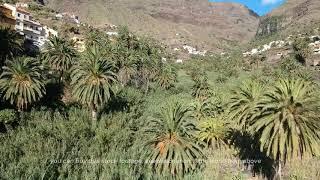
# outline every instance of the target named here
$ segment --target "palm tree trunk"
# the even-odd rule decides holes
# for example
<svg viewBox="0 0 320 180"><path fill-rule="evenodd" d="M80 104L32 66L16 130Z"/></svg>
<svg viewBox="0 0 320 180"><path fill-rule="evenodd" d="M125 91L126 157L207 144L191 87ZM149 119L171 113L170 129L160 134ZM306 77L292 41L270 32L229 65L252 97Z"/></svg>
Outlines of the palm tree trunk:
<svg viewBox="0 0 320 180"><path fill-rule="evenodd" d="M277 180L282 180L282 165L280 160L278 160L277 163L277 167L275 177L274 179Z"/></svg>
<svg viewBox="0 0 320 180"><path fill-rule="evenodd" d="M22 108L19 107L17 110L18 116L19 121L23 121L21 122L25 121L25 116L23 115L25 115L22 109Z"/></svg>
<svg viewBox="0 0 320 180"><path fill-rule="evenodd" d="M278 172L279 180L282 180L282 168L281 161L279 161L278 164Z"/></svg>
<svg viewBox="0 0 320 180"><path fill-rule="evenodd" d="M97 119L98 112L97 114L97 109L94 105L93 107L92 110L92 126L95 130L96 127Z"/></svg>
<svg viewBox="0 0 320 180"><path fill-rule="evenodd" d="M60 81L59 83L63 83L63 79L64 73L65 72L61 71L60 76L59 82Z"/></svg>
<svg viewBox="0 0 320 180"><path fill-rule="evenodd" d="M146 85L145 94L147 94L149 90L149 79L147 79Z"/></svg>

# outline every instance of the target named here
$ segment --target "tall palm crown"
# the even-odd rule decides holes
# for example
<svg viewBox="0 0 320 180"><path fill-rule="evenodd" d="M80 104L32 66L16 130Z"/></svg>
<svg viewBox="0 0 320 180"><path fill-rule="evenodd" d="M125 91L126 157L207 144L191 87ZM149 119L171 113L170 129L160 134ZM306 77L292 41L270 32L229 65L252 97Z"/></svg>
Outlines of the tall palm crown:
<svg viewBox="0 0 320 180"><path fill-rule="evenodd" d="M264 99L260 105L262 108L262 113L261 117L254 121L250 129L254 132L261 132L260 143L261 141L261 150L264 150L270 156L278 160L285 161L293 156L302 155L305 153L316 154L319 150L320 135L318 131L320 127L319 102L318 94L316 94L315 87L309 82L300 79L292 80L280 80L274 87L272 91L266 94Z"/></svg>
<svg viewBox="0 0 320 180"><path fill-rule="evenodd" d="M69 70L73 62L72 60L76 55L76 53L71 43L63 39L61 39L57 37L52 37L49 42L46 46L44 52L45 61L49 66L52 70L54 70L58 71L62 73L61 77L65 71Z"/></svg>
<svg viewBox="0 0 320 180"><path fill-rule="evenodd" d="M200 101L196 101L191 104L192 112L192 117L199 121L206 117L208 117L215 116L217 109L215 107L215 103L210 99L206 99L208 100Z"/></svg>
<svg viewBox="0 0 320 180"><path fill-rule="evenodd" d="M137 52L138 52L137 55L138 59L137 64L138 75L142 84L145 88L145 92L147 92L149 88L149 83L152 81L160 80L162 78L159 76L165 77L163 76L169 75L169 74L165 72L163 64L164 65L161 59L165 56L162 51L161 47L154 43L149 39L141 39L140 42ZM163 88L168 88L173 84L169 85L168 87L164 87L167 85L165 84L162 85ZM169 70L170 71L174 69Z"/></svg>
<svg viewBox="0 0 320 180"><path fill-rule="evenodd" d="M264 88L258 83L254 81L247 81L242 84L239 88L234 91L233 92L230 103L229 104L230 118L231 120L235 120L240 127L240 128L245 129L246 129L249 123L258 116L260 112L259 105L261 99L263 95L263 92Z"/></svg>
<svg viewBox="0 0 320 180"><path fill-rule="evenodd" d="M136 58L133 53L129 53L128 57L122 60L119 64L120 69L119 70L118 74L119 80L120 81L122 85L127 85L133 77L137 72Z"/></svg>
<svg viewBox="0 0 320 180"><path fill-rule="evenodd" d="M91 47L95 45L100 46L102 47L107 46L110 44L110 40L109 39L105 33L98 30L95 30L91 29L87 34L85 38L85 43L86 47Z"/></svg>
<svg viewBox="0 0 320 180"><path fill-rule="evenodd" d="M21 36L16 32L7 28L0 28L0 66L2 66L6 58L11 57L20 52L22 49L23 40Z"/></svg>
<svg viewBox="0 0 320 180"><path fill-rule="evenodd" d="M220 117L212 118L207 118L200 122L199 125L199 134L198 136L201 141L205 141L208 146L211 147L220 148L226 146L225 138L226 138L228 131L228 130L222 116L218 116Z"/></svg>
<svg viewBox="0 0 320 180"><path fill-rule="evenodd" d="M8 61L6 65L3 68L3 72L0 77L0 87L3 92L4 99L9 100L11 104L15 104L18 109L21 110L25 109L32 103L39 100L45 94L44 79L42 75L40 66L39 62L34 59L30 58L19 58L12 61Z"/></svg>
<svg viewBox="0 0 320 180"><path fill-rule="evenodd" d="M165 89L168 89L172 87L176 81L177 76L176 72L174 68L168 65L161 69L159 73L156 77L157 82L159 86Z"/></svg>
<svg viewBox="0 0 320 180"><path fill-rule="evenodd" d="M189 108L184 106L176 100L169 102L166 106L162 107L159 113L157 113L148 126L145 132L149 139L145 144L144 148L148 148L143 157L151 165L153 170L158 173L164 173L174 175L183 175L196 169L201 164L196 160L203 158L202 148L197 143L195 136L195 130L196 130L194 122L191 117Z"/></svg>
<svg viewBox="0 0 320 180"><path fill-rule="evenodd" d="M199 75L197 76L193 79L195 83L192 89L193 89L192 95L196 98L201 99L199 100L204 100L210 97L210 88L208 83L207 80L208 79L206 74L202 74L204 75Z"/></svg>
<svg viewBox="0 0 320 180"><path fill-rule="evenodd" d="M111 93L111 87L112 83L116 81L115 67L111 62L107 60L105 56L97 46L89 48L83 56L81 61L76 64L72 71L71 77L72 81L71 84L73 87L73 94L78 101L84 104L89 104L92 108L96 108L107 102L109 100Z"/></svg>

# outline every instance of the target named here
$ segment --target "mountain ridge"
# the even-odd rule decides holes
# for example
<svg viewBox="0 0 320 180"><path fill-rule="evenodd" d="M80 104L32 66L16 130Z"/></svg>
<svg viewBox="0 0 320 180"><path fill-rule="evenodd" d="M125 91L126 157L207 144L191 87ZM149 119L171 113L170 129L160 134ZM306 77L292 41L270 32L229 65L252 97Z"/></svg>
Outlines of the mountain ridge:
<svg viewBox="0 0 320 180"><path fill-rule="evenodd" d="M245 6L237 3L222 3L210 2L206 0L137 0L133 1L128 0L94 0L96 1L84 0L80 1L74 0L64 1L66 0L48 0L44 3L54 9L61 12L71 12L79 15L80 19L91 24L102 27L106 24L127 25L133 31L144 35L151 36L173 47L180 47L185 44L189 44L198 48L219 51L228 48L232 48L236 44L246 43L254 37L256 33L256 28L259 22L259 18L257 14L250 10Z"/></svg>
<svg viewBox="0 0 320 180"><path fill-rule="evenodd" d="M317 20L320 15L320 4L315 0L289 0L279 7L264 16L260 16L246 6L241 4L230 2L210 2L206 0L137 0L133 1L129 0L62 0L45 0L44 4L60 12L70 12L79 15L81 21L100 27L104 27L109 24L122 25L127 25L134 32L141 35L151 36L173 48L180 48L184 45L189 45L195 47L200 50L211 50L215 52L223 52L231 49L237 46L241 47L244 44L260 36L266 36L280 32L289 33L294 30L299 30Z"/></svg>

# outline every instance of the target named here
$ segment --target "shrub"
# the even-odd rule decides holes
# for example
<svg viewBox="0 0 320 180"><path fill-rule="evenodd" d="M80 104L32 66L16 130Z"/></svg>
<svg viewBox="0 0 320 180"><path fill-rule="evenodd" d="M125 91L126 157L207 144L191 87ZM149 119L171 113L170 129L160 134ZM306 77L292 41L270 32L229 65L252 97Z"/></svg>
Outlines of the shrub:
<svg viewBox="0 0 320 180"><path fill-rule="evenodd" d="M1 110L0 113L0 123L7 123L5 124L16 121L17 119L17 117L15 111L10 109L4 109L6 110Z"/></svg>

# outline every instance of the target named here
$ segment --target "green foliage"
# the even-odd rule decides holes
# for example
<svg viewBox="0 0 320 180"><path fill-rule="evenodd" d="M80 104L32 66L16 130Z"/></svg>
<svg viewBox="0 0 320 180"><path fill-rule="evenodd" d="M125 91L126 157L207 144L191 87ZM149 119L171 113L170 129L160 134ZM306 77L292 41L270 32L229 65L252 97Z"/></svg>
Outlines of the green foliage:
<svg viewBox="0 0 320 180"><path fill-rule="evenodd" d="M192 94L193 96L201 101L207 99L211 96L210 88L208 82L208 78L206 74L204 73L192 73L192 75L191 75L194 82L195 83L192 89L193 90Z"/></svg>
<svg viewBox="0 0 320 180"><path fill-rule="evenodd" d="M96 113L98 108L99 108L109 101L112 93L111 85L117 81L117 77L115 73L115 66L110 60L109 61L99 46L93 46L86 51L80 61L74 66L72 71L71 78L72 93L76 100L81 103L87 105L91 108L93 112L92 117L94 121L97 117Z"/></svg>
<svg viewBox="0 0 320 180"><path fill-rule="evenodd" d="M261 151L266 151L267 155L285 162L296 155L302 156L309 153L311 155L318 154L320 137L316 129L319 129L320 125L318 120L319 116L318 112L319 108L319 100L312 83L299 79L288 80L286 79L278 81L271 91L266 94L264 99L262 99L259 105L261 108L260 116L253 120L250 128L253 133L261 132L260 143L261 141Z"/></svg>
<svg viewBox="0 0 320 180"><path fill-rule="evenodd" d="M76 53L71 43L63 39L56 37L51 37L46 45L43 55L45 64L49 66L51 70L60 72L61 73L60 78L62 78L64 74L64 72L68 71L71 67L71 65L75 63L74 61L76 56Z"/></svg>
<svg viewBox="0 0 320 180"><path fill-rule="evenodd" d="M54 38L48 43L44 53L34 58L17 58L15 52L2 57L9 57L0 77L1 96L5 101L1 103L0 125L0 179L167 179L249 179L251 175L248 170L270 178L274 175L272 166L275 162L286 165L284 177L317 179L317 169L308 167L306 171L303 165L297 169L298 163L287 160L310 154L315 157L308 157L318 163L319 135L318 72L299 63L296 56L284 59L278 64L269 65L264 56L254 57L248 63L237 49L227 55L197 56L183 64L173 65L163 45L150 38L136 36L125 27L120 27L118 36L109 37L102 31L90 27L87 32L86 43L86 51L78 54L74 50L71 43L62 38ZM296 54L304 55L306 42L296 43ZM247 160L261 160L262 164L232 163ZM14 113L9 102L25 112ZM278 35L274 35L255 40L261 42ZM56 83L56 77L60 77L63 83ZM10 35L13 39L12 48L15 43L14 36ZM42 66L37 59L43 60ZM87 110L88 106L92 114Z"/></svg>
<svg viewBox="0 0 320 180"><path fill-rule="evenodd" d="M104 115L101 119L101 124L98 129L92 131L90 123L90 118L85 110L81 109L72 109L67 112L67 116L57 112L52 113L47 111L32 111L28 117L27 124L13 132L9 133L6 137L0 136L1 142L7 145L0 147L0 179L13 179L17 178L22 179L63 179L68 178L72 179L76 178L83 179L112 179L123 178L134 175L133 170L133 165L128 163L120 163L120 159L134 159L134 157L130 157L131 153L126 152L132 152L129 147L131 146L133 132L130 128L133 123L124 122L123 116L119 115L112 118Z"/></svg>
<svg viewBox="0 0 320 180"><path fill-rule="evenodd" d="M20 110L26 109L28 106L37 101L45 94L44 81L42 70L40 64L36 59L23 57L19 58L7 62L6 66L3 67L3 72L0 77L0 88L3 93L3 98L16 106Z"/></svg>
<svg viewBox="0 0 320 180"><path fill-rule="evenodd" d="M86 47L99 46L103 47L108 45L110 42L108 41L110 41L105 33L99 31L94 29L90 29L90 30L87 34L85 40Z"/></svg>
<svg viewBox="0 0 320 180"><path fill-rule="evenodd" d="M212 97L212 98L201 101L197 100L192 103L191 105L192 111L192 115L196 120L200 121L205 118L208 117L215 117L219 116L222 112L223 111L221 102L218 98Z"/></svg>
<svg viewBox="0 0 320 180"><path fill-rule="evenodd" d="M210 147L219 148L226 147L227 143L225 142L228 132L228 128L226 123L223 119L222 120L223 116L218 116L220 117L212 118L207 118L202 120L199 124L199 134L198 136L200 140L206 142L206 144Z"/></svg>
<svg viewBox="0 0 320 180"><path fill-rule="evenodd" d="M148 137L148 139L144 145L143 151L145 151L143 154L144 159L149 163L146 164L152 167L150 168L158 174L169 174L180 177L188 173L195 171L202 163L198 160L204 158L202 149L197 142L194 133L196 129L194 121L190 115L190 109L176 100L172 100L162 107L157 114L155 114L146 128L145 132Z"/></svg>
<svg viewBox="0 0 320 180"><path fill-rule="evenodd" d="M177 73L176 75L176 70L171 66L165 66L167 67L163 67L156 78L157 82L161 88L168 89L174 86L174 84L176 81Z"/></svg>
<svg viewBox="0 0 320 180"><path fill-rule="evenodd" d="M248 81L246 82L245 82L238 88L233 91L229 104L230 119L234 121L238 124L240 128L244 130L247 129L248 125L251 121L255 119L256 117L260 112L259 106L260 100L261 100L263 95L264 89L262 85L254 81Z"/></svg>
<svg viewBox="0 0 320 180"><path fill-rule="evenodd" d="M309 39L307 38L296 37L292 45L294 52L295 57L297 61L304 65L306 65L307 61L307 58L312 54L311 50L309 46Z"/></svg>
<svg viewBox="0 0 320 180"><path fill-rule="evenodd" d="M23 38L16 32L8 28L4 28L0 27L0 67L4 65L5 61L7 58L11 58L15 56L20 54L22 50L23 40Z"/></svg>
<svg viewBox="0 0 320 180"><path fill-rule="evenodd" d="M17 118L16 114L14 110L6 109L5 110L1 110L0 113L0 123L7 123L15 121Z"/></svg>

